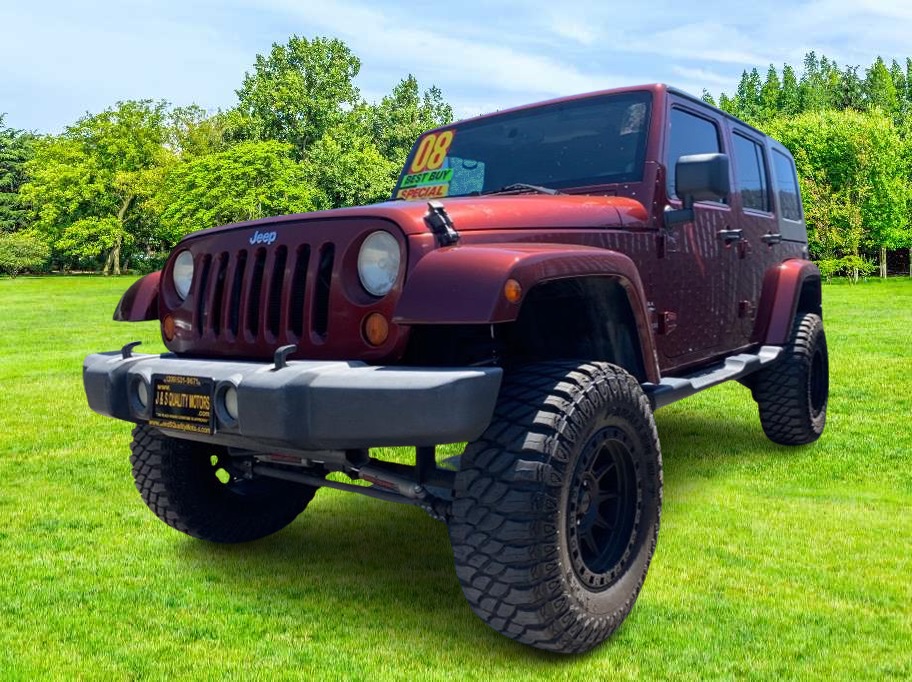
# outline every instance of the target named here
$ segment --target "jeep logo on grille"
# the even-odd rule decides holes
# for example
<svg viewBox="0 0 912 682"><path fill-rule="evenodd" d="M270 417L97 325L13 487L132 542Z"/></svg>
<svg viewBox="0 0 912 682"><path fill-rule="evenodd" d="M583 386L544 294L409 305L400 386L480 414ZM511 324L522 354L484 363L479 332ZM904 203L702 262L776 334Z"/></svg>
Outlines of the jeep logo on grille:
<svg viewBox="0 0 912 682"><path fill-rule="evenodd" d="M249 240L250 245L263 244L271 245L277 238L277 234L275 231L271 232L262 232L256 231L252 237Z"/></svg>

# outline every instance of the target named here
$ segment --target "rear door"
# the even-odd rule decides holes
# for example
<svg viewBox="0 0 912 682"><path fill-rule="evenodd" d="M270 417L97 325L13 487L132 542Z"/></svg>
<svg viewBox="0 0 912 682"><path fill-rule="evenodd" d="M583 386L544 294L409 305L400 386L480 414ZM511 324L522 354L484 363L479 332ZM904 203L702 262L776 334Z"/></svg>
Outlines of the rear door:
<svg viewBox="0 0 912 682"><path fill-rule="evenodd" d="M775 213L771 188L770 163L764 136L746 126L731 122L730 154L733 176L731 202L736 215L740 237L734 244L738 258L736 286L737 290L736 303L739 323L731 327L729 341L732 348L748 344L753 330L764 274L768 267L781 260L779 222Z"/></svg>

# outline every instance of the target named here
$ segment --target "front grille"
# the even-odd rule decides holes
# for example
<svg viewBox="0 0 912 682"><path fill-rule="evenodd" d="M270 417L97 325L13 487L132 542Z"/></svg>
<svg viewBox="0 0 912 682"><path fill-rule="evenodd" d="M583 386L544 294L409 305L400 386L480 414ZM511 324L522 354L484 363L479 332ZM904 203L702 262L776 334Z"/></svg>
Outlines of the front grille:
<svg viewBox="0 0 912 682"><path fill-rule="evenodd" d="M278 341L293 343L305 338L311 344L318 344L326 340L329 332L329 316L335 258L335 244L326 243L314 249L307 244L292 248L282 245L270 250L264 247L198 255L195 269L193 329L197 339L245 344L274 344Z"/></svg>

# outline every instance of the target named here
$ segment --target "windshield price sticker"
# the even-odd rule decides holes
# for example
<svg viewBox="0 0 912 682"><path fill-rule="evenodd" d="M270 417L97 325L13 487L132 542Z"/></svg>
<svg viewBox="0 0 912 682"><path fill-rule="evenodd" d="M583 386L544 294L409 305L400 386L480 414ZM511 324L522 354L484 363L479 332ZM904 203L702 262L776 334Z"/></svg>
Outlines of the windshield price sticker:
<svg viewBox="0 0 912 682"><path fill-rule="evenodd" d="M416 187L401 189L397 192L397 197L406 200L414 200L440 198L448 196L449 184L439 185Z"/></svg>
<svg viewBox="0 0 912 682"><path fill-rule="evenodd" d="M214 383L212 379L178 375L164 375L154 374L152 378L154 401L149 425L194 433L214 434L214 423L212 405Z"/></svg>
<svg viewBox="0 0 912 682"><path fill-rule="evenodd" d="M406 175L402 180L400 188L403 189L428 185L441 184L447 184L452 180L453 174L453 168L448 168L435 171L426 171L421 173Z"/></svg>
<svg viewBox="0 0 912 682"><path fill-rule="evenodd" d="M429 133L422 138L415 153L408 174L417 174L429 170L437 170L442 166L452 144L455 134L452 129L438 133Z"/></svg>

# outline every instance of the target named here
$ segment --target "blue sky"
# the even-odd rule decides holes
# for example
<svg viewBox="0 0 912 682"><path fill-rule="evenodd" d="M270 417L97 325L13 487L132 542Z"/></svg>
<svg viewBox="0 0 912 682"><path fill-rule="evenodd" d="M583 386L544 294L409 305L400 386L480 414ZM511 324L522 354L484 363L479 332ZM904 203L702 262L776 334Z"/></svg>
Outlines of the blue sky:
<svg viewBox="0 0 912 682"><path fill-rule="evenodd" d="M119 100L135 98L165 99L177 105L196 103L210 110L232 106L236 89L258 53L267 53L273 42L285 43L290 35L339 37L360 57L363 66L357 83L367 101L377 101L408 73L416 75L422 87L438 84L459 118L552 97L622 85L662 81L699 94L703 87L732 92L743 69L787 62L799 67L804 53L813 49L844 64L868 66L879 53L887 60L912 56L912 3L863 0L770 1L750 7L727 0L637 2L524 0L434 2L375 0L0 0L0 111L12 127L57 133L87 111L97 112Z"/></svg>

